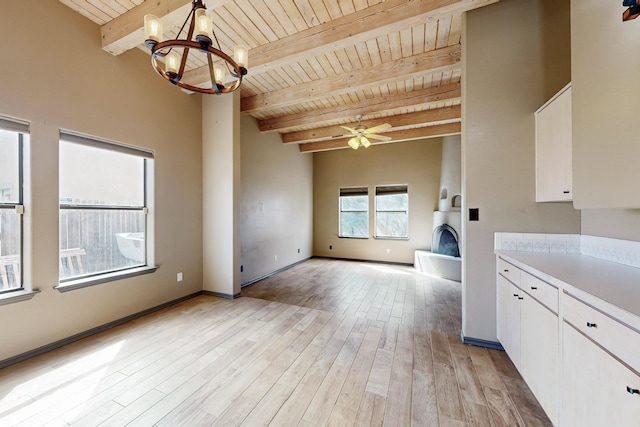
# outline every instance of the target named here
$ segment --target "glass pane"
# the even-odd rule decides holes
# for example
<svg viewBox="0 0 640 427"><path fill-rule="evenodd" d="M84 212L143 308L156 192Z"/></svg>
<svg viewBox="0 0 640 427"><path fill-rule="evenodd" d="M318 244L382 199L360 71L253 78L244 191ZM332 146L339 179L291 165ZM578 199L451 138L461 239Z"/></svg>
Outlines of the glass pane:
<svg viewBox="0 0 640 427"><path fill-rule="evenodd" d="M368 212L341 212L340 217L340 236L347 237L368 237Z"/></svg>
<svg viewBox="0 0 640 427"><path fill-rule="evenodd" d="M142 211L100 210L64 209L60 211L60 279L98 274L146 264L145 237L145 216Z"/></svg>
<svg viewBox="0 0 640 427"><path fill-rule="evenodd" d="M404 211L408 210L408 193L402 194L380 195L376 196L376 209L379 211Z"/></svg>
<svg viewBox="0 0 640 427"><path fill-rule="evenodd" d="M19 133L0 129L0 203L20 203L19 184Z"/></svg>
<svg viewBox="0 0 640 427"><path fill-rule="evenodd" d="M395 237L404 238L408 237L408 215L404 212L378 212L376 216L376 236L381 237Z"/></svg>
<svg viewBox="0 0 640 427"><path fill-rule="evenodd" d="M340 196L341 207L341 211L368 211L368 196Z"/></svg>
<svg viewBox="0 0 640 427"><path fill-rule="evenodd" d="M14 209L0 209L0 292L21 287L21 260L20 256L21 252L21 241L20 237L21 221L21 216L16 213Z"/></svg>
<svg viewBox="0 0 640 427"><path fill-rule="evenodd" d="M144 206L144 159L135 156L87 146L79 144L60 141L60 203L90 204L94 205L98 204L121 206Z"/></svg>

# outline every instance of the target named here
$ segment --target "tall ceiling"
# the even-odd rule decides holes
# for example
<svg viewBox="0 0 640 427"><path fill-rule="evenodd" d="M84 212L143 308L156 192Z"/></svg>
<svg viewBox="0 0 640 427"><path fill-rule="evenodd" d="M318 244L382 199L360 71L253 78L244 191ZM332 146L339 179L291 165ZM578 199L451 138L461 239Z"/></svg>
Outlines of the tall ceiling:
<svg viewBox="0 0 640 427"><path fill-rule="evenodd" d="M298 144L301 153L348 148L346 133L339 125L354 127L357 123L356 116L363 115L362 124L368 127L386 123L392 126L383 133L395 142L461 133L461 26L463 12L499 1L491 0L204 0L214 20L214 29L224 51L231 53L234 45L243 44L249 48L249 72L241 86L241 112L257 119L261 132L280 132L283 144ZM59 0L64 4L100 25L103 49L115 56L135 47L148 51L144 46L143 18L146 13L162 17L166 39L175 37L193 5L187 0ZM208 74L205 63L191 61L187 67L193 78ZM149 67L150 78L157 78Z"/></svg>

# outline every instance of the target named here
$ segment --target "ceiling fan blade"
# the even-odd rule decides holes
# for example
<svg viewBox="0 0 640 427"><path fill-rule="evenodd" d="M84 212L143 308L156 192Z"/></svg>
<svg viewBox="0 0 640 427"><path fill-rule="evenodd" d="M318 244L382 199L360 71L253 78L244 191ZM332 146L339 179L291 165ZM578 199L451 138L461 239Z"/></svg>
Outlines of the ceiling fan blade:
<svg viewBox="0 0 640 427"><path fill-rule="evenodd" d="M339 126L342 128L352 133L353 134L357 134L358 132L358 131L352 128L345 126Z"/></svg>
<svg viewBox="0 0 640 427"><path fill-rule="evenodd" d="M391 125L387 123L383 123L385 124L378 125L371 128L369 128L365 131L368 133L374 133L383 131L387 129L391 128Z"/></svg>
<svg viewBox="0 0 640 427"><path fill-rule="evenodd" d="M392 138L388 136L382 135L372 134L368 134L367 136L372 139L374 139L382 141L388 141L392 140Z"/></svg>
<svg viewBox="0 0 640 427"><path fill-rule="evenodd" d="M361 145L367 148L371 145L370 141L364 136L362 136L361 138L360 136L360 141Z"/></svg>

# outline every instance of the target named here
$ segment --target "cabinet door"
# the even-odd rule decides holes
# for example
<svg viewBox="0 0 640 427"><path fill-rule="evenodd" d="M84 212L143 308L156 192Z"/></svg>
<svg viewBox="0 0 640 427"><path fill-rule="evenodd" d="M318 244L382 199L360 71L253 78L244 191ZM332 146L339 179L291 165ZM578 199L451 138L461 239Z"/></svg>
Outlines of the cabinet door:
<svg viewBox="0 0 640 427"><path fill-rule="evenodd" d="M568 324L563 323L563 365L562 378L563 426L567 427L640 426L640 395L628 392L640 389L640 377Z"/></svg>
<svg viewBox="0 0 640 427"><path fill-rule="evenodd" d="M572 154L571 87L567 86L539 110L536 113L536 202L561 201L572 201Z"/></svg>
<svg viewBox="0 0 640 427"><path fill-rule="evenodd" d="M554 425L558 425L559 352L559 331L558 316L538 302L528 294L523 294L525 299L521 301L521 367L520 372L541 405Z"/></svg>
<svg viewBox="0 0 640 427"><path fill-rule="evenodd" d="M502 276L498 274L498 338L510 358L516 367L520 370L520 299L520 289L506 279Z"/></svg>

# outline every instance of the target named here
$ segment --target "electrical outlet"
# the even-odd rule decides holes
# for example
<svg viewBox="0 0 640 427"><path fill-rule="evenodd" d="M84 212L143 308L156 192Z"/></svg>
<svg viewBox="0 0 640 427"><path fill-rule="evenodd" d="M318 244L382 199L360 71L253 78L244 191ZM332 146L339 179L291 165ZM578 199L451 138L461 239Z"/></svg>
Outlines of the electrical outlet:
<svg viewBox="0 0 640 427"><path fill-rule="evenodd" d="M330 245L329 248L329 250L332 250L332 245Z"/></svg>
<svg viewBox="0 0 640 427"><path fill-rule="evenodd" d="M274 257L274 261L277 261L278 260L278 256L276 254Z"/></svg>
<svg viewBox="0 0 640 427"><path fill-rule="evenodd" d="M390 253L390 249L386 249L386 253L389 254Z"/></svg>
<svg viewBox="0 0 640 427"><path fill-rule="evenodd" d="M183 274L182 272L178 272L177 275L177 282L182 282L183 280Z"/></svg>
<svg viewBox="0 0 640 427"><path fill-rule="evenodd" d="M300 249L298 247L297 252L300 253Z"/></svg>
<svg viewBox="0 0 640 427"><path fill-rule="evenodd" d="M243 272L243 265L241 265L240 268L240 272Z"/></svg>

